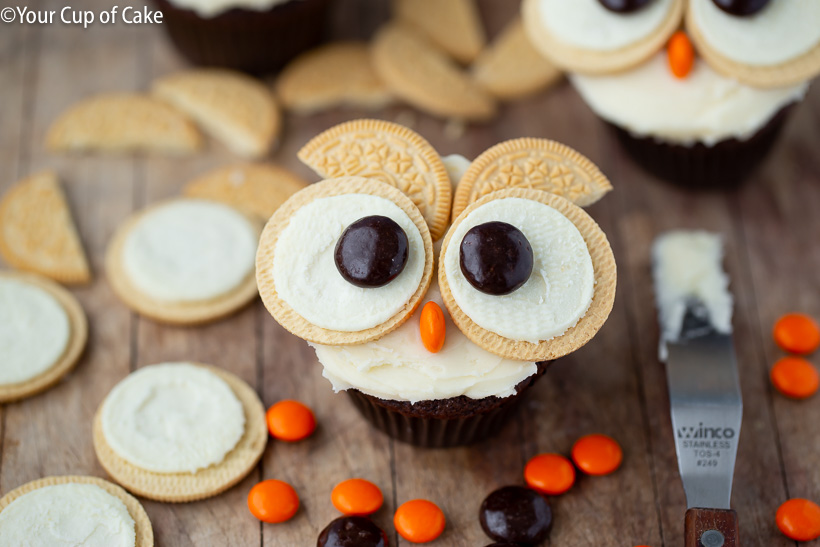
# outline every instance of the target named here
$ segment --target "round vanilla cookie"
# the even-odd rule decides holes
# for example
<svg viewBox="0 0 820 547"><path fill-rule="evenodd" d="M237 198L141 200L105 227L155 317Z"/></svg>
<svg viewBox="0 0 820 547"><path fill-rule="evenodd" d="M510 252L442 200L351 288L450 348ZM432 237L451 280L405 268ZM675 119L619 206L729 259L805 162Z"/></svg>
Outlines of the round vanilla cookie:
<svg viewBox="0 0 820 547"><path fill-rule="evenodd" d="M259 220L221 203L193 198L178 198L159 203L138 212L123 223L113 237L106 255L106 269L113 289L123 302L136 312L160 322L181 325L195 325L213 321L231 314L250 302L257 294L254 272L254 251L260 228Z"/></svg>
<svg viewBox="0 0 820 547"><path fill-rule="evenodd" d="M154 536L152 526L147 514L139 501L120 487L100 478L88 476L52 476L29 482L11 491L0 499L0 523L4 511L14 502L29 494L48 487L56 487L70 485L90 485L100 489L117 501L123 504L134 524L135 540L134 547L154 547ZM42 519L42 515L38 515L34 518ZM62 521L57 521L57 525L62 524ZM0 529L0 540L3 534ZM62 513L60 517L67 516Z"/></svg>
<svg viewBox="0 0 820 547"><path fill-rule="evenodd" d="M319 182L296 194L278 209L264 229L257 254L257 281L264 304L276 320L290 332L310 342L328 345L359 344L375 340L396 329L412 315L430 285L433 268L433 247L429 229L419 210L407 196L393 186L376 180L359 177L345 177ZM398 277L383 287L373 288L359 288L345 281L335 268L332 251L345 228L357 220L373 214L387 215L402 227L408 238L409 257L405 267ZM329 291L322 306L311 304L309 297L312 289ZM331 233L313 233L300 239L300 232L293 231L316 225ZM362 204L359 208L350 209L349 196L355 196L354 204ZM304 243L302 250L310 254L289 258L300 251L300 243ZM287 253L285 259L277 260L277 252ZM323 322L328 328L318 325L310 320ZM317 217L325 210L327 219ZM276 283L284 284L281 293ZM323 313L328 317L318 318Z"/></svg>
<svg viewBox="0 0 820 547"><path fill-rule="evenodd" d="M580 208L562 197L539 190L515 188L498 191L483 197L470 205L456 218L443 243L438 265L438 280L444 302L455 324L473 343L501 357L526 361L545 361L559 358L580 348L592 338L606 321L613 306L617 277L615 260L610 246L604 233L589 215ZM544 332L544 338L537 341L527 341L521 338L532 338L533 332L522 326L521 330L516 330L516 325L506 322L494 330L504 331L506 336L482 326L459 306L451 284L450 275L463 275L458 267L461 239L455 240L454 235L463 231L458 228L472 213L488 203L507 199L530 200L554 209L574 225L586 245L592 269L590 282L592 291L591 300L584 302L584 295L580 294L573 300L577 305L555 322L553 332ZM575 322L576 314L578 306L585 309ZM580 264L578 274L585 276L583 264ZM515 296L515 292L505 297L487 297L500 299ZM487 326L486 317L476 318ZM453 261L458 271L454 274ZM450 259L448 253L456 253ZM513 333L517 339L510 338Z"/></svg>
<svg viewBox="0 0 820 547"><path fill-rule="evenodd" d="M268 436L268 432L265 420L265 410L255 391L245 382L233 374L214 366L197 363L190 363L214 374L227 384L241 404L245 415L244 433L231 451L218 463L194 472L163 473L147 470L131 463L117 453L107 441L103 426L104 400L96 414L93 425L93 441L96 454L101 465L112 478L129 491L137 495L158 501L176 503L193 501L215 496L240 482L254 468L264 452Z"/></svg>
<svg viewBox="0 0 820 547"><path fill-rule="evenodd" d="M561 196L579 206L587 206L596 202L612 189L611 183L593 162L575 150L558 142L541 138L519 138L502 142L486 150L473 161L459 179L453 202L452 219L457 218L467 206L482 197L498 190L510 188L528 188L540 190Z"/></svg>
<svg viewBox="0 0 820 547"><path fill-rule="evenodd" d="M0 383L0 403L10 402L42 392L55 384L75 367L84 349L88 336L87 319L80 304L71 293L55 283L35 274L0 272L0 374L8 383ZM23 364L35 366L33 371L20 370ZM47 330L48 336L44 339L41 333L31 332L38 329Z"/></svg>
<svg viewBox="0 0 820 547"><path fill-rule="evenodd" d="M564 70L590 74L603 74L621 71L641 63L662 48L668 39L679 27L684 15L685 0L657 0L634 14L620 14L608 11L595 0L575 0L568 2L561 0L524 0L522 4L522 16L527 33L534 46L546 57Z"/></svg>
<svg viewBox="0 0 820 547"><path fill-rule="evenodd" d="M820 6L815 2L785 2L781 0L770 2L760 13L747 17L734 17L721 11L708 0L690 0L685 19L686 29L699 53L713 69L722 74L751 86L763 88L775 88L793 85L809 80L820 74Z"/></svg>

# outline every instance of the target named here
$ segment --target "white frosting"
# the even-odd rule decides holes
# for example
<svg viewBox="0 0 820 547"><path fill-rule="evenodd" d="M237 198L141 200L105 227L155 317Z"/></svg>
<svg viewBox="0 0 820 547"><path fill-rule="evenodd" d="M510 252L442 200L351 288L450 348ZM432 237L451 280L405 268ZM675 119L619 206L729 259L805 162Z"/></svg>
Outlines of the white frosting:
<svg viewBox="0 0 820 547"><path fill-rule="evenodd" d="M709 45L727 58L746 65L759 66L776 65L790 61L809 51L820 42L820 3L816 0L772 0L760 11L754 15L742 17L729 14L717 7L712 0L689 0L695 24Z"/></svg>
<svg viewBox="0 0 820 547"><path fill-rule="evenodd" d="M454 189L468 169L471 163L472 162L465 157L458 154L452 154L441 158Z"/></svg>
<svg viewBox="0 0 820 547"><path fill-rule="evenodd" d="M718 332L728 333L732 332L732 297L728 290L729 280L722 268L723 248L721 238L717 235L700 231L693 232L675 231L659 236L653 246L653 274L661 327L661 337L660 356L663 361L666 355L666 342L676 341L679 337L688 302L693 299L700 300L708 310L711 323Z"/></svg>
<svg viewBox="0 0 820 547"><path fill-rule="evenodd" d="M70 483L47 486L29 492L12 501L0 514L0 545L26 547L134 547L136 543L135 523L124 503L98 486L91 484Z"/></svg>
<svg viewBox="0 0 820 547"><path fill-rule="evenodd" d="M424 242L418 229L408 215L389 199L363 194L347 194L316 199L296 211L280 234L276 244L273 262L273 277L278 295L297 313L312 324L327 329L350 332L365 330L387 321L402 309L417 290L423 275L425 264ZM385 216L393 220L404 230L408 240L408 260L402 272L385 286L373 288L356 287L343 278L335 265L334 256L335 247L344 230L352 223L364 217L374 215Z"/></svg>
<svg viewBox="0 0 820 547"><path fill-rule="evenodd" d="M210 371L189 363L164 363L143 368L131 374L114 387L103 403L101 416L103 433L108 444L118 455L130 463L145 470L162 473L194 472L220 463L236 445L244 434L245 418L243 406L226 382Z"/></svg>
<svg viewBox="0 0 820 547"><path fill-rule="evenodd" d="M204 200L186 199L171 202L151 210L138 221L126 237L122 254L123 267L127 276L140 291L157 300L171 302L205 301L222 295L234 289L253 273L258 236L256 229L246 217L226 205Z"/></svg>
<svg viewBox="0 0 820 547"><path fill-rule="evenodd" d="M635 12L626 14L618 13L608 10L597 0L538 0L542 23L555 38L569 45L589 50L604 51L612 51L635 43L651 35L662 25L674 4L672 0L655 0L645 7Z"/></svg>
<svg viewBox="0 0 820 547"><path fill-rule="evenodd" d="M0 384L13 384L27 381L48 370L63 354L70 339L70 323L65 310L55 298L45 290L24 282L10 279L0 279Z"/></svg>
<svg viewBox="0 0 820 547"><path fill-rule="evenodd" d="M209 18L217 16L228 10L235 8L254 11L265 11L290 1L291 0L169 0L170 3L178 8L191 10L197 13L200 17Z"/></svg>
<svg viewBox="0 0 820 547"><path fill-rule="evenodd" d="M453 323L443 304L438 285L434 280L424 300L412 317L398 329L374 342L351 346L325 346L312 344L323 367L323 376L331 382L335 392L353 388L380 399L415 402L426 400L440 400L464 395L475 400L491 396L506 397L515 394L515 386L536 372L537 368L534 363L501 358L473 344ZM419 319L423 305L432 300L440 305L445 314L446 332L444 345L438 353L431 353L423 345L419 330Z"/></svg>
<svg viewBox="0 0 820 547"><path fill-rule="evenodd" d="M661 52L645 63L627 72L607 76L570 75L571 82L589 105L598 115L638 136L652 136L670 142L687 145L699 142L709 145L728 138L747 139L766 124L781 108L803 98L808 88L807 83L784 88L757 89L719 75L701 60L697 60L691 73L683 81L674 77L668 67L665 53Z"/></svg>
<svg viewBox="0 0 820 547"><path fill-rule="evenodd" d="M595 282L594 271L588 247L576 226L558 211L540 202L518 198L507 198L491 201L474 210L454 229L444 261L445 272L454 298L459 307L478 325L503 337L535 343L562 335L584 315L591 304ZM477 225L492 221L499 221L513 225L523 233L531 245L534 261L532 274L526 283L511 294L500 296L491 295L478 291L466 279L460 269L460 244L467 231Z"/></svg>

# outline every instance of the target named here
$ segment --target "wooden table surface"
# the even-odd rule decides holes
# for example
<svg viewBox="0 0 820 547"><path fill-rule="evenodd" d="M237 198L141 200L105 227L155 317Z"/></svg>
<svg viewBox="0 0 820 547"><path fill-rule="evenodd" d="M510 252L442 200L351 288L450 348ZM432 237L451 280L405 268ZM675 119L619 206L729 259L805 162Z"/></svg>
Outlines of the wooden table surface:
<svg viewBox="0 0 820 547"><path fill-rule="evenodd" d="M88 29L57 23L43 26L11 24L0 25L0 192L27 174L51 166L59 171L93 265L95 282L74 291L90 316L89 346L76 371L47 393L1 408L0 493L46 475L87 474L106 477L91 448L91 417L112 386L136 368L163 361L196 360L225 367L254 386L267 406L282 398L299 398L315 408L321 427L310 440L292 445L271 441L258 468L236 487L211 500L175 506L143 500L160 546L309 546L336 513L328 497L333 484L350 477L364 476L382 487L387 503L374 519L390 533L391 545L410 545L395 534L390 520L397 504L420 496L436 501L448 516L447 530L437 545L475 547L490 543L480 529L476 512L483 497L498 486L521 482L524 462L543 451L568 452L575 438L590 432L608 433L620 441L626 454L622 469L607 478L581 478L570 493L552 500L555 514L552 546L681 546L685 498L677 471L663 365L655 357L658 335L650 281L649 248L656 234L673 228L702 228L722 233L727 242L727 264L737 301L734 323L745 409L732 503L740 515L743 546L793 546L773 525L777 506L791 496L820 500L820 398L793 403L774 392L767 378L769 366L781 355L769 333L781 313L798 310L820 317L820 154L820 89L814 89L793 116L767 163L745 187L736 193L689 194L650 177L635 166L567 84L505 107L492 124L471 127L456 139L443 122L399 105L375 114L386 119L408 121L443 154L460 153L472 158L498 141L521 136L548 137L570 144L595 161L613 182L616 190L588 210L609 236L620 268L618 295L609 322L586 348L556 363L534 389L518 418L496 439L467 449L422 450L391 441L362 420L344 395L334 395L308 345L280 329L258 301L231 318L203 328L167 328L133 314L113 296L102 265L105 248L115 228L129 214L157 200L176 195L186 181L207 169L237 160L214 142L206 152L188 159L125 157L65 157L47 153L42 146L47 125L66 107L93 92L146 89L154 78L184 66L157 25L94 25ZM245 498L252 485L266 477L289 481L300 493L302 508L291 523L261 526L246 509ZM373 114L348 109L306 117L288 116L282 140L272 159L314 179L294 154L314 134L340 121ZM378 0L339 0L330 35L343 38L368 37L388 15L387 3ZM516 1L483 0L481 6L488 33L493 36L516 11ZM30 0L29 9L61 9L61 0ZM107 0L86 0L80 8L97 11L111 6Z"/></svg>

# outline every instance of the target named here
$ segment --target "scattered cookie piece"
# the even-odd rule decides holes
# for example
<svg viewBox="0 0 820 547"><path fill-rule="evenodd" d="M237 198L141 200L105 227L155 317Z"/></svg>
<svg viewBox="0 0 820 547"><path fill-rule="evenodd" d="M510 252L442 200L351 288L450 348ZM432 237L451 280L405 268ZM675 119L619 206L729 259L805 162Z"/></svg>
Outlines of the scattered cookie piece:
<svg viewBox="0 0 820 547"><path fill-rule="evenodd" d="M460 63L467 64L474 60L484 47L485 37L480 17L474 0L395 0L395 13L399 19L412 25L425 34L429 40Z"/></svg>
<svg viewBox="0 0 820 547"><path fill-rule="evenodd" d="M100 544L121 545L123 541L137 547L154 547L154 536L152 526L147 514L139 501L117 485L97 477L85 476L52 476L29 482L11 491L0 499L0 543L4 545L53 545L55 541L61 544L84 545L89 529L95 530L94 539L103 540ZM39 525L46 519L61 524L57 527ZM46 506L49 514L41 513ZM78 524L75 519L83 519Z"/></svg>
<svg viewBox="0 0 820 547"><path fill-rule="evenodd" d="M560 143L545 139L519 138L497 144L487 150L474 160L459 182L455 194L452 211L452 219L456 218L470 203L497 190L512 188L533 188L561 196L580 206L592 205L612 189L611 183L591 161L576 151Z"/></svg>
<svg viewBox="0 0 820 547"><path fill-rule="evenodd" d="M166 76L153 83L153 94L189 115L208 133L239 155L251 158L258 158L268 153L279 133L281 126L280 114L272 92L262 82L244 74L224 69L195 69Z"/></svg>
<svg viewBox="0 0 820 547"><path fill-rule="evenodd" d="M99 462L113 479L134 494L158 501L174 503L194 501L214 496L238 483L253 470L264 451L268 437L263 406L255 391L237 376L217 367L195 363L165 363L141 368L124 379L112 389L98 409L93 425L93 444ZM157 416L162 416L162 424L155 421Z"/></svg>
<svg viewBox="0 0 820 547"><path fill-rule="evenodd" d="M308 185L305 180L284 168L268 163L243 164L221 167L200 176L187 184L183 190L183 194L188 197L218 201L257 216L263 220L267 220L283 202L295 193Z"/></svg>
<svg viewBox="0 0 820 547"><path fill-rule="evenodd" d="M3 342L0 346L0 404L35 395L54 385L75 367L85 347L88 336L87 318L79 302L64 288L47 279L31 274L0 272L0 338Z"/></svg>
<svg viewBox="0 0 820 547"><path fill-rule="evenodd" d="M482 121L490 118L497 112L493 98L475 82L450 59L430 42L418 31L406 24L388 23L377 33L372 45L373 60L376 71L395 94L420 109L437 116Z"/></svg>
<svg viewBox="0 0 820 547"><path fill-rule="evenodd" d="M434 240L442 236L447 225L452 193L452 189L446 169L439 155L425 139L410 129L394 123L378 120L363 119L342 123L321 133L309 141L298 153L299 159L324 178L336 178L344 176L358 176L377 179L392 185L408 196L419 209L427 222Z"/></svg>
<svg viewBox="0 0 820 547"><path fill-rule="evenodd" d="M50 127L46 136L46 147L53 151L150 152L180 155L191 153L201 148L201 135L189 119L163 102L147 96L133 93L112 93L91 97L69 108Z"/></svg>
<svg viewBox="0 0 820 547"><path fill-rule="evenodd" d="M341 105L372 109L382 108L392 101L392 94L378 76L373 68L368 45L363 42L334 42L304 53L286 66L278 78L276 84L277 95L284 108L303 114L307 114L324 110Z"/></svg>
<svg viewBox="0 0 820 547"><path fill-rule="evenodd" d="M88 283L91 279L90 269L64 194L53 171L45 171L31 176L19 182L8 191L0 203L0 253L9 264L17 268L38 273L67 284Z"/></svg>
<svg viewBox="0 0 820 547"><path fill-rule="evenodd" d="M489 47L482 52L471 67L472 74L476 81L497 98L503 100L516 99L545 89L560 80L562 71L535 49L527 35L521 19L516 17L502 32Z"/></svg>
<svg viewBox="0 0 820 547"><path fill-rule="evenodd" d="M217 320L235 312L250 302L257 294L254 272L254 259L261 223L256 219L222 203L201 199L179 198L154 205L128 218L114 235L106 253L106 269L112 288L122 301L136 312L160 322L179 325L197 325Z"/></svg>

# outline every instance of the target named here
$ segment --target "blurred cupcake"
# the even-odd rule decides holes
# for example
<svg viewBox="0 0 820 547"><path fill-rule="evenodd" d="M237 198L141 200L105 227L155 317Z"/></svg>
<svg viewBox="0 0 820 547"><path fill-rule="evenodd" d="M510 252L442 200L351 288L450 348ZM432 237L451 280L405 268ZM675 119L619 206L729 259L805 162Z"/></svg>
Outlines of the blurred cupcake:
<svg viewBox="0 0 820 547"><path fill-rule="evenodd" d="M594 164L568 147L542 139L516 139L492 147L471 163L460 157L442 160L424 139L404 127L373 120L358 120L332 128L310 141L298 156L321 175L336 174L293 195L268 221L257 254L257 282L265 306L282 326L310 343L335 391L345 391L366 419L379 429L401 441L425 447L446 447L475 443L498 433L551 361L578 350L594 336L607 319L613 303L616 278L614 259L607 239L595 222L575 203L592 203L612 188ZM431 241L445 232L450 213L454 220L439 246ZM450 198L451 180L459 181L452 208ZM346 168L369 176L341 176Z"/></svg>
<svg viewBox="0 0 820 547"><path fill-rule="evenodd" d="M569 80L595 113L610 124L627 151L640 164L658 177L690 187L718 188L739 184L757 167L774 144L792 106L804 99L810 79L820 72L820 3L798 2L703 0L644 0L630 3L611 0L580 0L570 3L553 0L524 0L528 34L542 53L570 72ZM685 21L686 32L678 30Z"/></svg>
<svg viewBox="0 0 820 547"><path fill-rule="evenodd" d="M154 0L163 14L163 25L177 49L191 62L198 65L226 67L256 74L275 72L297 55L319 43L322 37L327 10L330 0Z"/></svg>

